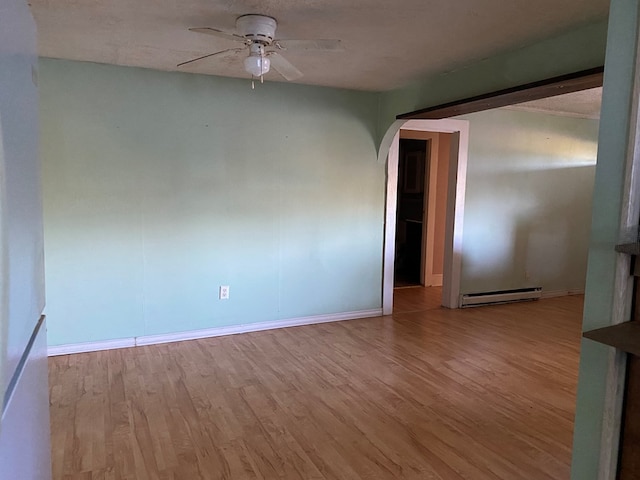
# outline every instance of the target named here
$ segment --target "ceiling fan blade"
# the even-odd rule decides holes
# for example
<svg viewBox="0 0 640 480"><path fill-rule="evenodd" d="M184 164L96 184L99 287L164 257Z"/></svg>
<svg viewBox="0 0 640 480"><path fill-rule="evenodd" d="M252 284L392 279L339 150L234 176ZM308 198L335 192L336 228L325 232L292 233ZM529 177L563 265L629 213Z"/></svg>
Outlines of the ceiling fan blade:
<svg viewBox="0 0 640 480"><path fill-rule="evenodd" d="M344 49L341 41L335 39L297 40L293 39L287 40L278 40L273 41L274 47L285 50L313 50L336 51L343 51Z"/></svg>
<svg viewBox="0 0 640 480"><path fill-rule="evenodd" d="M282 56L276 52L270 52L268 55L271 62L271 66L283 77L288 81L292 81L302 77L304 75L297 68L286 59Z"/></svg>
<svg viewBox="0 0 640 480"><path fill-rule="evenodd" d="M240 35L232 33L225 32L221 30L216 29L209 27L204 27L200 28L189 28L189 31L206 34L235 41L246 43L251 43L248 39Z"/></svg>
<svg viewBox="0 0 640 480"><path fill-rule="evenodd" d="M177 67L179 67L205 59L210 57L217 56L228 56L233 55L242 51L246 49L242 48L232 48L234 49L229 49L209 54L189 60L178 64Z"/></svg>

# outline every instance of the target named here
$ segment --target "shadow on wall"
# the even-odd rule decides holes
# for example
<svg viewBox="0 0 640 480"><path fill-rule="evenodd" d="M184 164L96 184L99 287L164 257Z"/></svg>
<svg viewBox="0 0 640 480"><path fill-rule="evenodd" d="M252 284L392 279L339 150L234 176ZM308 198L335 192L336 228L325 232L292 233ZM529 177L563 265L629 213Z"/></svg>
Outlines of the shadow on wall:
<svg viewBox="0 0 640 480"><path fill-rule="evenodd" d="M473 192L474 200L466 209L462 292L469 293L540 286L547 292L584 290L591 215L591 202L595 165L497 173L491 175L492 180Z"/></svg>

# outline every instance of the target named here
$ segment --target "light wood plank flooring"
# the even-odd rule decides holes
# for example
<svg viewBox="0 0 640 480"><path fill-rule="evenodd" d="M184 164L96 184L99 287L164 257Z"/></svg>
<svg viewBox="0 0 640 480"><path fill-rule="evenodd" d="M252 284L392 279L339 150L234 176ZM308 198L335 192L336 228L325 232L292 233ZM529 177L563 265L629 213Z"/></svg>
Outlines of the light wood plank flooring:
<svg viewBox="0 0 640 480"><path fill-rule="evenodd" d="M426 300L404 299L407 313L396 313L391 317L357 320L153 346L50 358L50 373L53 473L54 480L344 479L539 480L568 480L578 364L582 297L574 296L524 303L453 311L440 308Z"/></svg>
<svg viewBox="0 0 640 480"><path fill-rule="evenodd" d="M415 287L403 287L394 289L394 303L393 308L394 314L414 312L423 312L430 310L441 308L442 298L442 287Z"/></svg>

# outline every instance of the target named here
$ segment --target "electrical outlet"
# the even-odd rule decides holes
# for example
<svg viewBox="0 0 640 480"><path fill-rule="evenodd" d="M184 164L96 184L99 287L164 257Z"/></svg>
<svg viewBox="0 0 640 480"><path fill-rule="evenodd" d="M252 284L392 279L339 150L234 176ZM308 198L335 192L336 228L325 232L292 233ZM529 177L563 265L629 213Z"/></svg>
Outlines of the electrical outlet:
<svg viewBox="0 0 640 480"><path fill-rule="evenodd" d="M219 299L224 300L230 299L229 298L229 286L220 286L219 291Z"/></svg>

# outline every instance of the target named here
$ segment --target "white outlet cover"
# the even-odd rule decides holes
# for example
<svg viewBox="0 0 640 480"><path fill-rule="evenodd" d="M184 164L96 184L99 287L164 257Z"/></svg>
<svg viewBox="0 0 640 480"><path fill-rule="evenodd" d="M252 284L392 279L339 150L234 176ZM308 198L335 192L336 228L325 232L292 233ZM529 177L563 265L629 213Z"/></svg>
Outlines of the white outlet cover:
<svg viewBox="0 0 640 480"><path fill-rule="evenodd" d="M223 300L225 299L229 299L229 286L220 286L219 291L219 299Z"/></svg>

